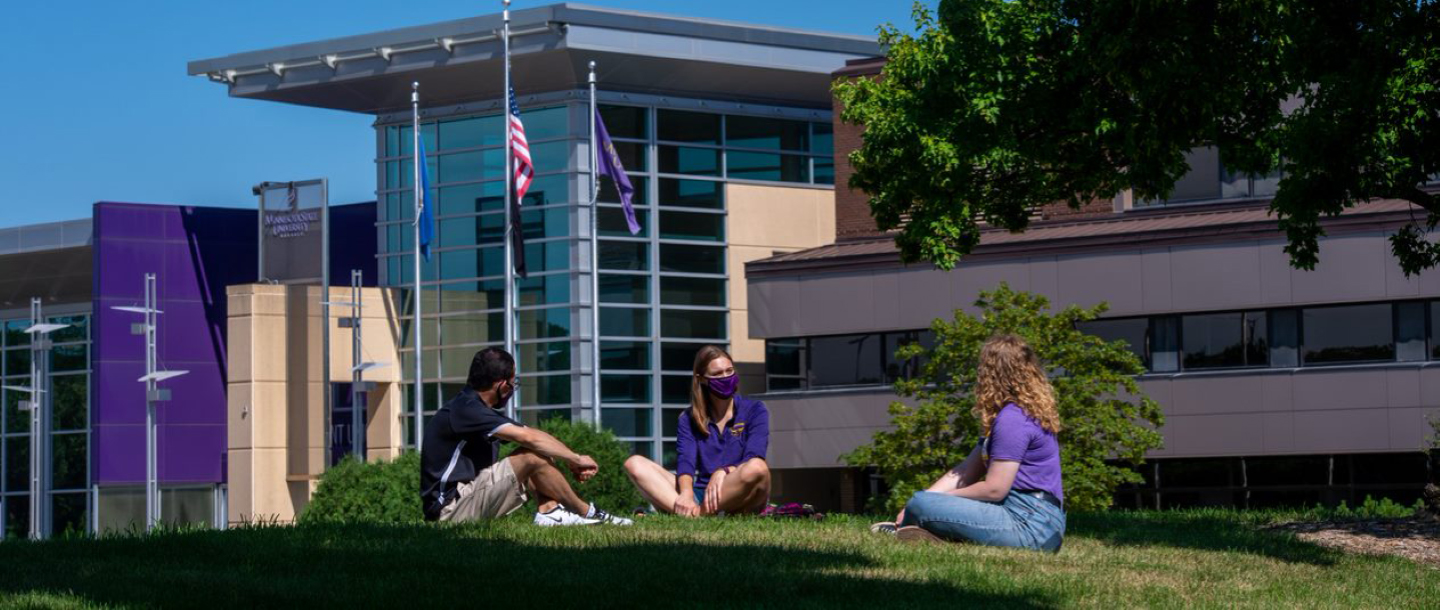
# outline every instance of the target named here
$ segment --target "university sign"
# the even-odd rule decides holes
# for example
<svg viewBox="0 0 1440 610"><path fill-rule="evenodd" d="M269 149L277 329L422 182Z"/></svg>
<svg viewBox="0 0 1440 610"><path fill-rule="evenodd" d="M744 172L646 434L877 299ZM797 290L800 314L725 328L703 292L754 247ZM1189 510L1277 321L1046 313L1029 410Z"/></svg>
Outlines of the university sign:
<svg viewBox="0 0 1440 610"><path fill-rule="evenodd" d="M281 182L264 182L254 187L253 192L259 199L259 280L265 282L308 284L323 284L326 259L328 199L325 179Z"/></svg>

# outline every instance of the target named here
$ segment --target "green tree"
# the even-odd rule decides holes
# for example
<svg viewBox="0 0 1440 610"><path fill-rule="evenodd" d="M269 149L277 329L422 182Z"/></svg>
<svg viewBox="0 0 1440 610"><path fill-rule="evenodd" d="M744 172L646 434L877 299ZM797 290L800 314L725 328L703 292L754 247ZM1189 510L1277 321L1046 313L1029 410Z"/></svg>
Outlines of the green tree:
<svg viewBox="0 0 1440 610"><path fill-rule="evenodd" d="M940 0L935 14L916 3L914 36L885 25L879 34L889 56L880 78L842 81L835 85L844 121L865 127L863 145L849 156L855 171L849 186L868 192L873 215L882 230L900 229L896 239L903 258L950 268L979 243L979 219L1016 232L1025 228L1032 208L1065 200L1073 206L1133 188L1137 200L1165 197L1188 168L1183 153L1199 146L1216 145L1227 168L1254 175L1284 172L1271 207L1287 237L1292 266L1309 269L1318 261L1319 220L1371 198L1411 201L1422 213L1390 239L1402 269L1409 274L1440 264L1440 246L1426 236L1440 221L1440 198L1418 186L1440 170L1440 2L1433 0L1310 1L1256 0Z"/></svg>
<svg viewBox="0 0 1440 610"><path fill-rule="evenodd" d="M957 309L953 321L938 319L930 325L936 336L935 346L928 350L917 344L903 346L897 356L920 359L919 375L895 384L897 394L912 401L914 406L897 401L889 405L893 429L877 432L871 442L842 457L853 466L876 466L892 488L884 508L898 511L915 491L923 489L967 456L979 440L979 423L971 413L975 401L971 394L981 345L996 333L1013 333L1025 339L1038 354L1052 379L1062 423L1059 439L1067 506L1076 510L1108 508L1117 485L1142 479L1129 465L1142 464L1145 451L1162 446L1158 427L1164 423L1159 406L1141 392L1133 376L1145 372L1141 362L1122 341L1108 343L1077 330L1077 323L1094 319L1108 309L1104 303L1087 309L1072 305L1052 314L1047 298L1013 290L1003 283L995 291L982 292L975 304L981 313L974 317Z"/></svg>

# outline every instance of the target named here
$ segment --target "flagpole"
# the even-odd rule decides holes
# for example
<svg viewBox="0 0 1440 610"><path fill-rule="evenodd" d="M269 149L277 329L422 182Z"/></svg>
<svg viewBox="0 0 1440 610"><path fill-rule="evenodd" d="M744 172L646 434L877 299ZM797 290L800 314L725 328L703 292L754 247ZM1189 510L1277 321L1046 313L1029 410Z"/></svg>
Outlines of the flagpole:
<svg viewBox="0 0 1440 610"><path fill-rule="evenodd" d="M592 388L593 404L592 423L597 430L601 424L600 338L598 242L598 218L599 214L598 197L598 157L596 120L598 110L596 94L597 90L595 68L597 63L592 60L589 64L589 82L590 172L589 192L591 205L590 216L591 307L592 352Z"/></svg>
<svg viewBox="0 0 1440 610"><path fill-rule="evenodd" d="M418 105L418 81L412 83L412 144L414 195L414 249L413 253L414 263L413 291L414 295L414 322L412 328L415 349L414 392L414 412L415 446L417 451L421 451L424 437L423 400L423 374L422 357L423 335L421 281L421 218L423 214L424 196L421 176L422 164L426 162L421 153L421 132Z"/></svg>
<svg viewBox="0 0 1440 610"><path fill-rule="evenodd" d="M504 220L505 318L504 328L505 338L505 350L515 358L517 376L519 358L515 350L515 284L512 246L514 242L511 209L514 183L512 130L510 112L511 73L510 58L510 17L509 10L510 0L503 0L503 29L504 87L501 93L501 104L505 129L505 179ZM506 404L506 414L513 419L516 414L516 404L519 399L519 388L515 387L515 393Z"/></svg>

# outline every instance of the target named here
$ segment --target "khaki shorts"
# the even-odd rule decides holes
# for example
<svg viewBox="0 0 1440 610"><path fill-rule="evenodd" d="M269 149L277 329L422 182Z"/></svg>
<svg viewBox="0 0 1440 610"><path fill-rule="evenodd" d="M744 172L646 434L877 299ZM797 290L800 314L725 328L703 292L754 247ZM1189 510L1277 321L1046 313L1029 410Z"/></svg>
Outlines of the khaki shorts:
<svg viewBox="0 0 1440 610"><path fill-rule="evenodd" d="M511 513L523 506L527 499L525 491L515 474L509 458L505 458L480 472L473 481L457 483L458 498L442 508L438 520L458 522L500 517Z"/></svg>

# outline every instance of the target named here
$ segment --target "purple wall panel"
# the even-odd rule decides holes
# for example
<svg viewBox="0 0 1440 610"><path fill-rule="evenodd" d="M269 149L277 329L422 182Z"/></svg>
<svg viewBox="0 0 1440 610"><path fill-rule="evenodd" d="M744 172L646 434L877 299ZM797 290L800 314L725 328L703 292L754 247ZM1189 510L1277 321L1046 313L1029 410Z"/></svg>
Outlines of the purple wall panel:
<svg viewBox="0 0 1440 610"><path fill-rule="evenodd" d="M226 448L225 287L256 280L256 255L254 210L106 203L94 207L95 317L93 424L95 483L102 484L140 484L144 477L144 388L136 379L144 373L144 339L129 333L131 324L140 321L140 315L112 310L112 306L141 304L144 273L158 273L157 290L160 302L158 358L162 369L187 369L192 373L160 384L172 392L171 400L157 405L159 474L162 484L223 482Z"/></svg>

